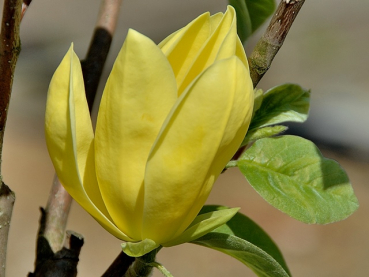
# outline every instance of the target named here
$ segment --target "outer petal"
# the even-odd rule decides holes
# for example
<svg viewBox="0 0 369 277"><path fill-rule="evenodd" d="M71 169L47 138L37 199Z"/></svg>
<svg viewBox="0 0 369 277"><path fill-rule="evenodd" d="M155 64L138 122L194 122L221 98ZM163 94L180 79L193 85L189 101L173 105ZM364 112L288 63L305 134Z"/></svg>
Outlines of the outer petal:
<svg viewBox="0 0 369 277"><path fill-rule="evenodd" d="M253 102L253 94L252 83L245 67L238 58L233 57L228 59L219 61L205 71L181 97L169 115L149 156L145 177L145 199L143 229L143 238L148 238L160 243L164 243L173 239L184 231L196 216L207 198L213 183L226 164L236 151L245 135L251 118Z"/></svg>
<svg viewBox="0 0 369 277"><path fill-rule="evenodd" d="M104 91L100 106L96 129L96 164L98 180L104 201L111 216L117 226L135 240L141 240L141 231L143 200L143 181L145 166L149 152L167 115L177 98L175 77L170 65L165 56L158 47L148 38L130 29L121 51L118 56L115 63Z"/></svg>
<svg viewBox="0 0 369 277"><path fill-rule="evenodd" d="M76 201L94 217L104 228L117 237L124 240L132 240L123 233L113 224L102 200L96 180L94 165L93 132L84 90L83 78L79 60L73 50L73 45L71 47L56 71L51 81L48 94L45 125L46 139L49 152L58 176L66 189Z"/></svg>

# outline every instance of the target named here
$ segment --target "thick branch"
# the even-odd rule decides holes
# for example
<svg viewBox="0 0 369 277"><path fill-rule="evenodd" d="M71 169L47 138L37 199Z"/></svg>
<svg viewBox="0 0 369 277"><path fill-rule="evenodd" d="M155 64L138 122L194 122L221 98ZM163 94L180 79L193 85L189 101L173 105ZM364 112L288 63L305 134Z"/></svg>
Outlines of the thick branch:
<svg viewBox="0 0 369 277"><path fill-rule="evenodd" d="M122 0L103 0L102 2L98 21L91 43L86 59L82 63L82 67L84 78L86 91L86 95L89 107L91 112L98 85L102 72L109 50L118 17L119 10ZM40 231L38 237L38 245L47 243L48 247L38 247L36 257L36 267L35 276L44 269L37 267L39 263L39 257L43 257L43 255L48 255L52 258L54 253L62 249L65 231L69 212L72 199L62 186L55 174L53 185L51 190L46 208L42 216L45 225L40 225ZM54 274L58 274L59 269L55 268Z"/></svg>
<svg viewBox="0 0 369 277"><path fill-rule="evenodd" d="M22 0L5 0L4 3L0 39L0 171L1 169L1 162L3 141L8 109L12 87L15 67L20 51L20 40L19 35L20 19Z"/></svg>
<svg viewBox="0 0 369 277"><path fill-rule="evenodd" d="M250 72L253 83L255 87L270 67L273 60L281 47L297 15L305 1L306 0L282 0L278 7L276 12L272 18L270 23L266 31L255 47L249 59Z"/></svg>
<svg viewBox="0 0 369 277"><path fill-rule="evenodd" d="M19 35L20 19L22 0L5 0L4 2L0 38L0 277L5 277L5 271L7 247L7 243L10 223L15 197L14 193L10 189L3 181L1 175L1 166L3 143L7 115L16 64L20 50L20 40Z"/></svg>
<svg viewBox="0 0 369 277"><path fill-rule="evenodd" d="M3 183L1 184L0 191L0 247L0 277L4 277L5 275L6 256L7 250L7 243L10 224L15 197L14 193Z"/></svg>

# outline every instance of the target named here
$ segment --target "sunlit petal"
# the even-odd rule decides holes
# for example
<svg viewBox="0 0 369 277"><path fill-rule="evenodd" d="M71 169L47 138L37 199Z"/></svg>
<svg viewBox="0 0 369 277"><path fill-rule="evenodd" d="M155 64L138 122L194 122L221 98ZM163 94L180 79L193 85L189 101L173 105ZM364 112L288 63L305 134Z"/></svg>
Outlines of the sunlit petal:
<svg viewBox="0 0 369 277"><path fill-rule="evenodd" d="M107 208L116 225L130 236L136 239L141 239L141 226L143 203L143 181L146 161L150 150L164 120L177 98L175 77L168 61L157 45L148 38L131 29L117 58L104 91L100 106L96 129L96 167L99 184Z"/></svg>
<svg viewBox="0 0 369 277"><path fill-rule="evenodd" d="M228 59L217 62L202 74L192 86L181 97L168 117L150 154L145 175L145 193L143 231L143 237L147 237L159 243L167 241L183 232L195 217L203 205L211 189L213 183L240 144L247 130L250 119L248 115L252 110L252 103L253 91L247 78L247 70L237 57L233 57Z"/></svg>

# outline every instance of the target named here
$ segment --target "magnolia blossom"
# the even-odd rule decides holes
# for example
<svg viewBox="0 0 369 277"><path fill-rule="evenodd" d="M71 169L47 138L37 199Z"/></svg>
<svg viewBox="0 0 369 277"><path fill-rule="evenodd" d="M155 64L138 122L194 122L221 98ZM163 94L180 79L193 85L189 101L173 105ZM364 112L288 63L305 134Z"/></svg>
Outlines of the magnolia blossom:
<svg viewBox="0 0 369 277"><path fill-rule="evenodd" d="M99 109L95 134L92 126L86 100L82 73L79 60L71 47L54 74L49 87L46 114L46 139L49 152L60 181L73 198L99 222L105 229L118 238L127 242L149 241L156 245L169 246L193 239L208 232L227 221L235 212L223 214L214 223L204 224L214 216L201 216L195 219L206 200L216 179L237 150L245 135L249 125L253 106L253 88L243 47L237 35L235 10L230 6L225 14L219 13L211 16L207 12L171 35L158 45L143 35L133 30L129 31L123 46L117 58L105 87Z"/></svg>

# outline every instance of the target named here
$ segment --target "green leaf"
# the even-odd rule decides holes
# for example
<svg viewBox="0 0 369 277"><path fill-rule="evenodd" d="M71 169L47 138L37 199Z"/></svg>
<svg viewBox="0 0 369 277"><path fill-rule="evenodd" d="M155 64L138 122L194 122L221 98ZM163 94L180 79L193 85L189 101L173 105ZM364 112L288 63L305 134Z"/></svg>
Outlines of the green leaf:
<svg viewBox="0 0 369 277"><path fill-rule="evenodd" d="M161 245L165 247L169 247L189 242L202 236L229 221L237 212L240 208L233 208L229 209L224 209L217 211L212 211L208 213L202 214L197 216L187 229L180 235L173 240L172 240Z"/></svg>
<svg viewBox="0 0 369 277"><path fill-rule="evenodd" d="M275 10L275 0L228 0L229 4L235 8L237 15L237 28L238 34L242 42L245 42L249 36L257 30Z"/></svg>
<svg viewBox="0 0 369 277"><path fill-rule="evenodd" d="M358 208L358 202L350 183L347 175L337 162L323 157L319 150L311 141L295 136L283 136L272 138L266 138L256 141L240 158L237 163L240 170L254 189L269 203L278 209L296 219L306 223L326 224L345 219Z"/></svg>
<svg viewBox="0 0 369 277"><path fill-rule="evenodd" d="M268 235L255 223L250 219L241 213L237 213L234 217L225 224L219 227L213 231L200 238L190 243L192 243L215 249L233 257L245 264L259 276L270 277L282 277L291 276L282 255L278 248ZM218 206L204 206L200 213L205 213L211 211L224 209L226 207Z"/></svg>
<svg viewBox="0 0 369 277"><path fill-rule="evenodd" d="M310 105L310 91L306 90L295 84L285 84L273 88L269 90L264 94L261 106L256 112L250 124L249 130L257 129L263 127L290 121L291 122L303 122L307 119Z"/></svg>
<svg viewBox="0 0 369 277"><path fill-rule="evenodd" d="M248 131L246 136L241 144L241 147L246 145L251 142L254 141L264 138L274 136L283 132L287 130L289 128L288 127L281 125L276 125L276 126L260 128L261 129L256 129L249 131Z"/></svg>

